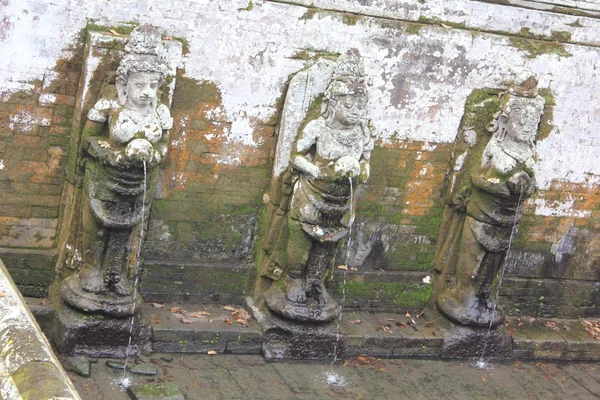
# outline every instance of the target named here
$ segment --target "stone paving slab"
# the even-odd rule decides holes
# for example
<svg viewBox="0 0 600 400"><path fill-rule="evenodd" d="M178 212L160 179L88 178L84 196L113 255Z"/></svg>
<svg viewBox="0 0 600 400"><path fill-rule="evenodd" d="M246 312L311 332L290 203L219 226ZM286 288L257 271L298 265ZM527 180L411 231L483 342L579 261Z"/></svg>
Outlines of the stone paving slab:
<svg viewBox="0 0 600 400"><path fill-rule="evenodd" d="M333 398L366 400L409 399L584 399L597 399L600 394L600 367L594 363L567 363L514 361L489 364L487 369L476 369L472 362L459 361L362 358L349 358L344 364L288 362L265 362L260 355L176 355L171 363L160 361L161 354L152 354L149 359L160 367L161 373L155 378L131 376L134 386L152 383L169 383L177 385L187 400L221 400L262 399L266 400L325 399ZM126 400L130 397L117 383L122 377L122 371L109 370L103 359L93 365L92 377L84 378L68 373L82 398L92 400ZM328 384L332 377L338 377L338 385Z"/></svg>

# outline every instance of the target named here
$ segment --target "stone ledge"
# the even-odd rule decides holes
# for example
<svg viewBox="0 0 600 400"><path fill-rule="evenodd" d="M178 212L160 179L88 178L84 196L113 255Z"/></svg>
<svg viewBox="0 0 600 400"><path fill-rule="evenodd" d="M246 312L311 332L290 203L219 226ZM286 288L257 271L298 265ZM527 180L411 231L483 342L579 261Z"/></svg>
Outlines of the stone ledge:
<svg viewBox="0 0 600 400"><path fill-rule="evenodd" d="M43 398L80 399L65 372L59 363L51 348L49 343L11 278L1 260L0 263L0 317L0 398L9 399L39 399Z"/></svg>
<svg viewBox="0 0 600 400"><path fill-rule="evenodd" d="M236 322L222 305L178 304L166 304L161 309L146 303L142 309L142 316L151 321L152 329L153 352L204 354L211 350L218 353L247 354L257 354L262 352L262 332L255 320L251 320L246 328ZM414 312L411 316L416 323L415 329L411 327L405 314L399 313L349 311L344 313L341 321L340 332L346 335L346 355L350 357L362 354L393 358L418 357L442 357L442 346L445 333L450 331L456 326L446 320L435 310L426 310L419 319ZM511 335L513 344L512 358L517 359L600 361L600 342L588 334L580 320L558 319L534 319L509 317L505 325L506 331ZM55 308L48 299L26 298L26 303L46 331L51 320ZM170 312L172 306L178 306L190 313L197 311L207 311L212 315L201 318L192 318ZM190 319L191 324L180 322L179 317ZM232 319L231 326L224 322L224 318ZM558 332L552 328L552 324L556 325ZM236 309L242 306L233 305Z"/></svg>

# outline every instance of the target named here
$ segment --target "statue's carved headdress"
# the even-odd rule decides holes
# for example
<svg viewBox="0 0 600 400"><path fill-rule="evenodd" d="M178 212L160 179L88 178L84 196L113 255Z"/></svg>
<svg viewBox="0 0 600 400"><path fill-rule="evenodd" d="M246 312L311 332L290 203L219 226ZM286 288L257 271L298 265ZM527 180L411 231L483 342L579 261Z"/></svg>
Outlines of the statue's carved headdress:
<svg viewBox="0 0 600 400"><path fill-rule="evenodd" d="M152 72L161 74L163 78L168 74L169 70L165 57L166 53L162 43L161 34L155 28L148 24L144 24L137 27L131 32L129 40L124 49L125 55L119 64L117 71L117 76L126 80L128 75L133 72Z"/></svg>
<svg viewBox="0 0 600 400"><path fill-rule="evenodd" d="M126 98L125 89L128 77L132 73L137 72L158 73L161 77L162 82L169 72L169 68L166 59L166 52L163 46L161 35L154 27L148 24L144 24L137 27L131 32L129 40L124 49L125 54L120 62L116 72L117 77L116 84L118 97L121 104L125 104Z"/></svg>
<svg viewBox="0 0 600 400"><path fill-rule="evenodd" d="M518 113L519 124L525 126L529 127L538 125L545 105L545 100L539 95L537 86L538 81L531 71L525 71L516 75L514 84L502 95L502 106L501 110L494 114L494 118L488 126L488 131L494 134L499 142L505 139L507 132L506 126L508 122L509 118L514 118Z"/></svg>
<svg viewBox="0 0 600 400"><path fill-rule="evenodd" d="M325 96L324 109L329 101L335 101L342 96L356 94L364 94L366 91L366 79L362 57L357 49L349 49L346 53L340 56L332 75L331 80L325 92ZM324 114L328 113L325 109Z"/></svg>

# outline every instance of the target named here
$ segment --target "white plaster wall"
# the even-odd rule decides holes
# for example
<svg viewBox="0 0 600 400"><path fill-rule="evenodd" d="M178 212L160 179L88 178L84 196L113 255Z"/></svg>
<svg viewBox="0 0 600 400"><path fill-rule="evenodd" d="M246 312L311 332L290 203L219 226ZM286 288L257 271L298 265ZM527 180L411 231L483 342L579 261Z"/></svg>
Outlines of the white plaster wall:
<svg viewBox="0 0 600 400"><path fill-rule="evenodd" d="M298 52L307 49L337 52L356 46L366 59L366 68L373 77L370 106L374 131L380 143L391 144L403 139L428 141L430 145L454 141L467 95L475 88L500 87L516 71L526 66L539 75L540 87L551 89L556 101L552 133L538 144L539 160L536 173L541 187L548 188L553 179L595 185L600 184L600 80L598 75L600 54L600 20L463 0L417 2L408 0L388 0L352 2L348 0L316 0L310 3L327 9L353 11L377 16L362 18L354 25L344 24L340 13L320 13L309 19L299 19L308 11L303 5L257 0L250 11L238 10L249 6L247 1L183 0L174 1L134 0L125 2L105 0L0 0L0 80L0 94L5 98L14 91L32 88L30 82L37 79L52 80L55 75L52 70L58 59L71 56L70 49L90 18L100 24L113 25L123 21L150 22L169 35L185 37L189 40L191 52L183 61L187 77L215 82L222 92L223 104L214 114L231 122L228 140L250 147L258 145L253 138L252 121L269 119L275 111L274 105L289 75L305 67L305 62L292 57ZM404 33L405 27L394 19L417 20L421 16L462 23L474 29L499 30L516 33L525 26L537 34L550 34L554 29L572 32L573 40L587 45L564 45L571 57L546 54L530 59L527 53L512 46L509 37L463 29L448 29L438 25L425 25L417 35ZM583 27L571 26L578 19ZM232 154L231 163L240 162Z"/></svg>

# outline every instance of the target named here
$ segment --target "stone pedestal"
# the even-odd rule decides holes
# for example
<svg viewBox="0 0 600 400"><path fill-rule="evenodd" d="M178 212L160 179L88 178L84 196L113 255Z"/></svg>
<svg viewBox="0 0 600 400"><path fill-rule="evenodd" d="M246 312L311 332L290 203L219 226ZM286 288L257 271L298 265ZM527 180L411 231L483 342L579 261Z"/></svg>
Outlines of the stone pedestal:
<svg viewBox="0 0 600 400"><path fill-rule="evenodd" d="M346 337L341 332L337 335L338 327L338 318L331 322L323 323L296 322L283 319L272 313L263 305L257 308L251 300L247 301L262 329L263 335L263 356L268 360L281 360L285 359L302 360L326 360L333 361L336 356L339 361L345 357L346 349Z"/></svg>
<svg viewBox="0 0 600 400"><path fill-rule="evenodd" d="M119 318L96 313L87 313L76 310L65 304L56 294L50 297L56 306L56 311L53 323L51 336L59 353L65 355L82 354L97 357L126 357L130 335L133 335L129 355L147 353L151 352L151 327L141 319L138 311L134 317L133 326L131 317Z"/></svg>
<svg viewBox="0 0 600 400"><path fill-rule="evenodd" d="M441 353L442 357L457 358L476 358L480 357L491 358L512 358L512 339L503 326L494 329L469 327L457 325L453 325L440 330L444 339L442 344Z"/></svg>

